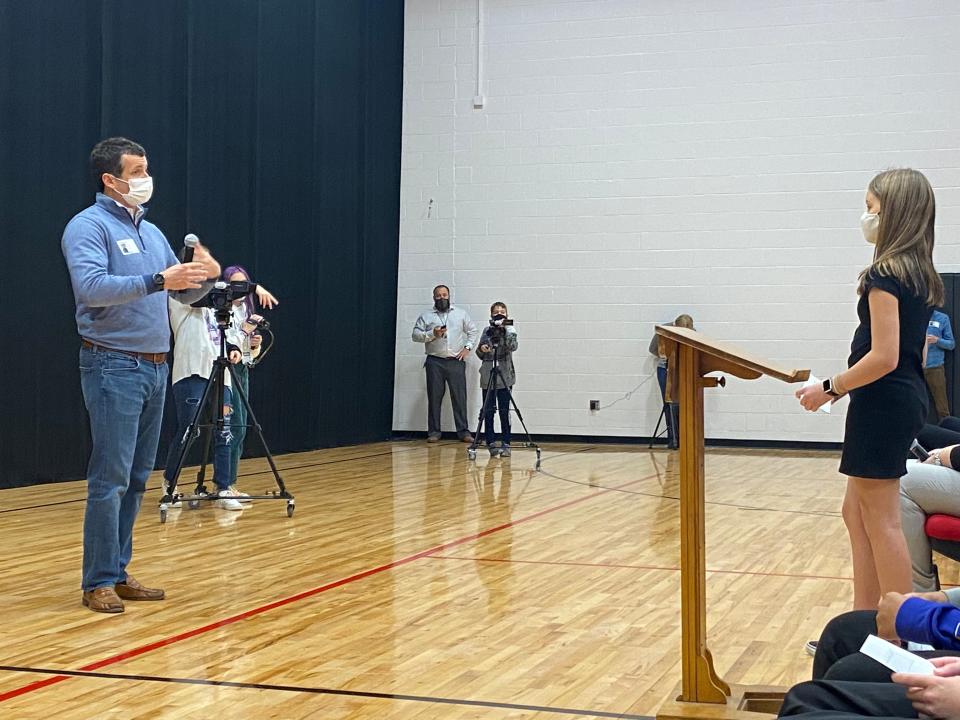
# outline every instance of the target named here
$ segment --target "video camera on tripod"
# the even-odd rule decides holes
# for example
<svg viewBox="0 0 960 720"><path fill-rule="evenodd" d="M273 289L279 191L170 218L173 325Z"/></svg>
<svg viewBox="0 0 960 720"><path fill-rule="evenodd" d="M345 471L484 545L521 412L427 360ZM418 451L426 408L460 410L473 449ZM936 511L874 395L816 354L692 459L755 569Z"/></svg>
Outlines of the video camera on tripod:
<svg viewBox="0 0 960 720"><path fill-rule="evenodd" d="M514 320L509 318L502 314L496 314L490 318L488 335L491 345L496 346L502 341L506 334L506 327L514 325Z"/></svg>

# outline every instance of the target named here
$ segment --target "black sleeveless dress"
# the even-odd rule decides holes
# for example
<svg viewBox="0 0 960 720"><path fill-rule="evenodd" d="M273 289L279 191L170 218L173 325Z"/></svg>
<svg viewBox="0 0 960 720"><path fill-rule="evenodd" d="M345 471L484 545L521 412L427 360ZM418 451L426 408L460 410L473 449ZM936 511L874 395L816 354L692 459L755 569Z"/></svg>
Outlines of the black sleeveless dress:
<svg viewBox="0 0 960 720"><path fill-rule="evenodd" d="M895 278L870 274L857 306L860 323L854 335L847 367L854 366L871 348L871 327L868 296L873 289L885 291L898 298L900 332L898 365L893 371L868 385L852 390L846 420L840 472L849 476L879 479L897 479L906 473L906 460L911 442L924 425L928 410L927 391L922 368L922 354L928 322L932 311L926 300Z"/></svg>

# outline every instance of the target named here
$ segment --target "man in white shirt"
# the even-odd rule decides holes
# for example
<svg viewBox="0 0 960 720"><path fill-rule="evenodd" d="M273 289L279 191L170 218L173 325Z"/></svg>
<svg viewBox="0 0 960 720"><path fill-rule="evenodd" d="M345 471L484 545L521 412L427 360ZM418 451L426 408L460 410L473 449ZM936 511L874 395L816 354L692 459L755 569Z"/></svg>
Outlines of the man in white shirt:
<svg viewBox="0 0 960 720"><path fill-rule="evenodd" d="M421 314L416 322L412 335L413 342L425 343L426 360L425 365L428 406L428 442L439 442L441 435L441 404L448 385L450 389L451 401L458 438L465 443L473 443L473 438L468 431L466 413L466 388L465 361L477 341L478 333L476 326L465 310L451 305L449 287L439 284L433 291L434 306L431 310Z"/></svg>

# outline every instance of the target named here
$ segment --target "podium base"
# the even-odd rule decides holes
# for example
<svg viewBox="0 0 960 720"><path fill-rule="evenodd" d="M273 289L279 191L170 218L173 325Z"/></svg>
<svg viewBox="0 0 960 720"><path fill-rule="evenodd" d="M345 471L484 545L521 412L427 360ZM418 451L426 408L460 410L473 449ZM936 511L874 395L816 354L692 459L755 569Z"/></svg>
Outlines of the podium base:
<svg viewBox="0 0 960 720"><path fill-rule="evenodd" d="M775 717L780 708L787 689L779 686L745 685L731 685L731 694L725 703L707 703L685 702L678 700L665 703L656 714L657 720L765 720Z"/></svg>

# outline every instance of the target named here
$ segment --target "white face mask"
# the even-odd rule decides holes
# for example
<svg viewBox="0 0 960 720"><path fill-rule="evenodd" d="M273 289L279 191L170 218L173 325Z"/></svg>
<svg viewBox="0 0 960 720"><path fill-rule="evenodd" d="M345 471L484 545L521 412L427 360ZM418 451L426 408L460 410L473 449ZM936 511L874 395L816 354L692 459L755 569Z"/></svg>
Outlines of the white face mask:
<svg viewBox="0 0 960 720"><path fill-rule="evenodd" d="M125 194L117 191L125 201L131 205L136 206L142 205L151 199L153 192L153 177L145 177L143 178L132 178L121 181L129 184L129 192Z"/></svg>
<svg viewBox="0 0 960 720"><path fill-rule="evenodd" d="M860 222L862 232L867 242L875 245L877 241L879 225L879 214L864 212L861 217Z"/></svg>

